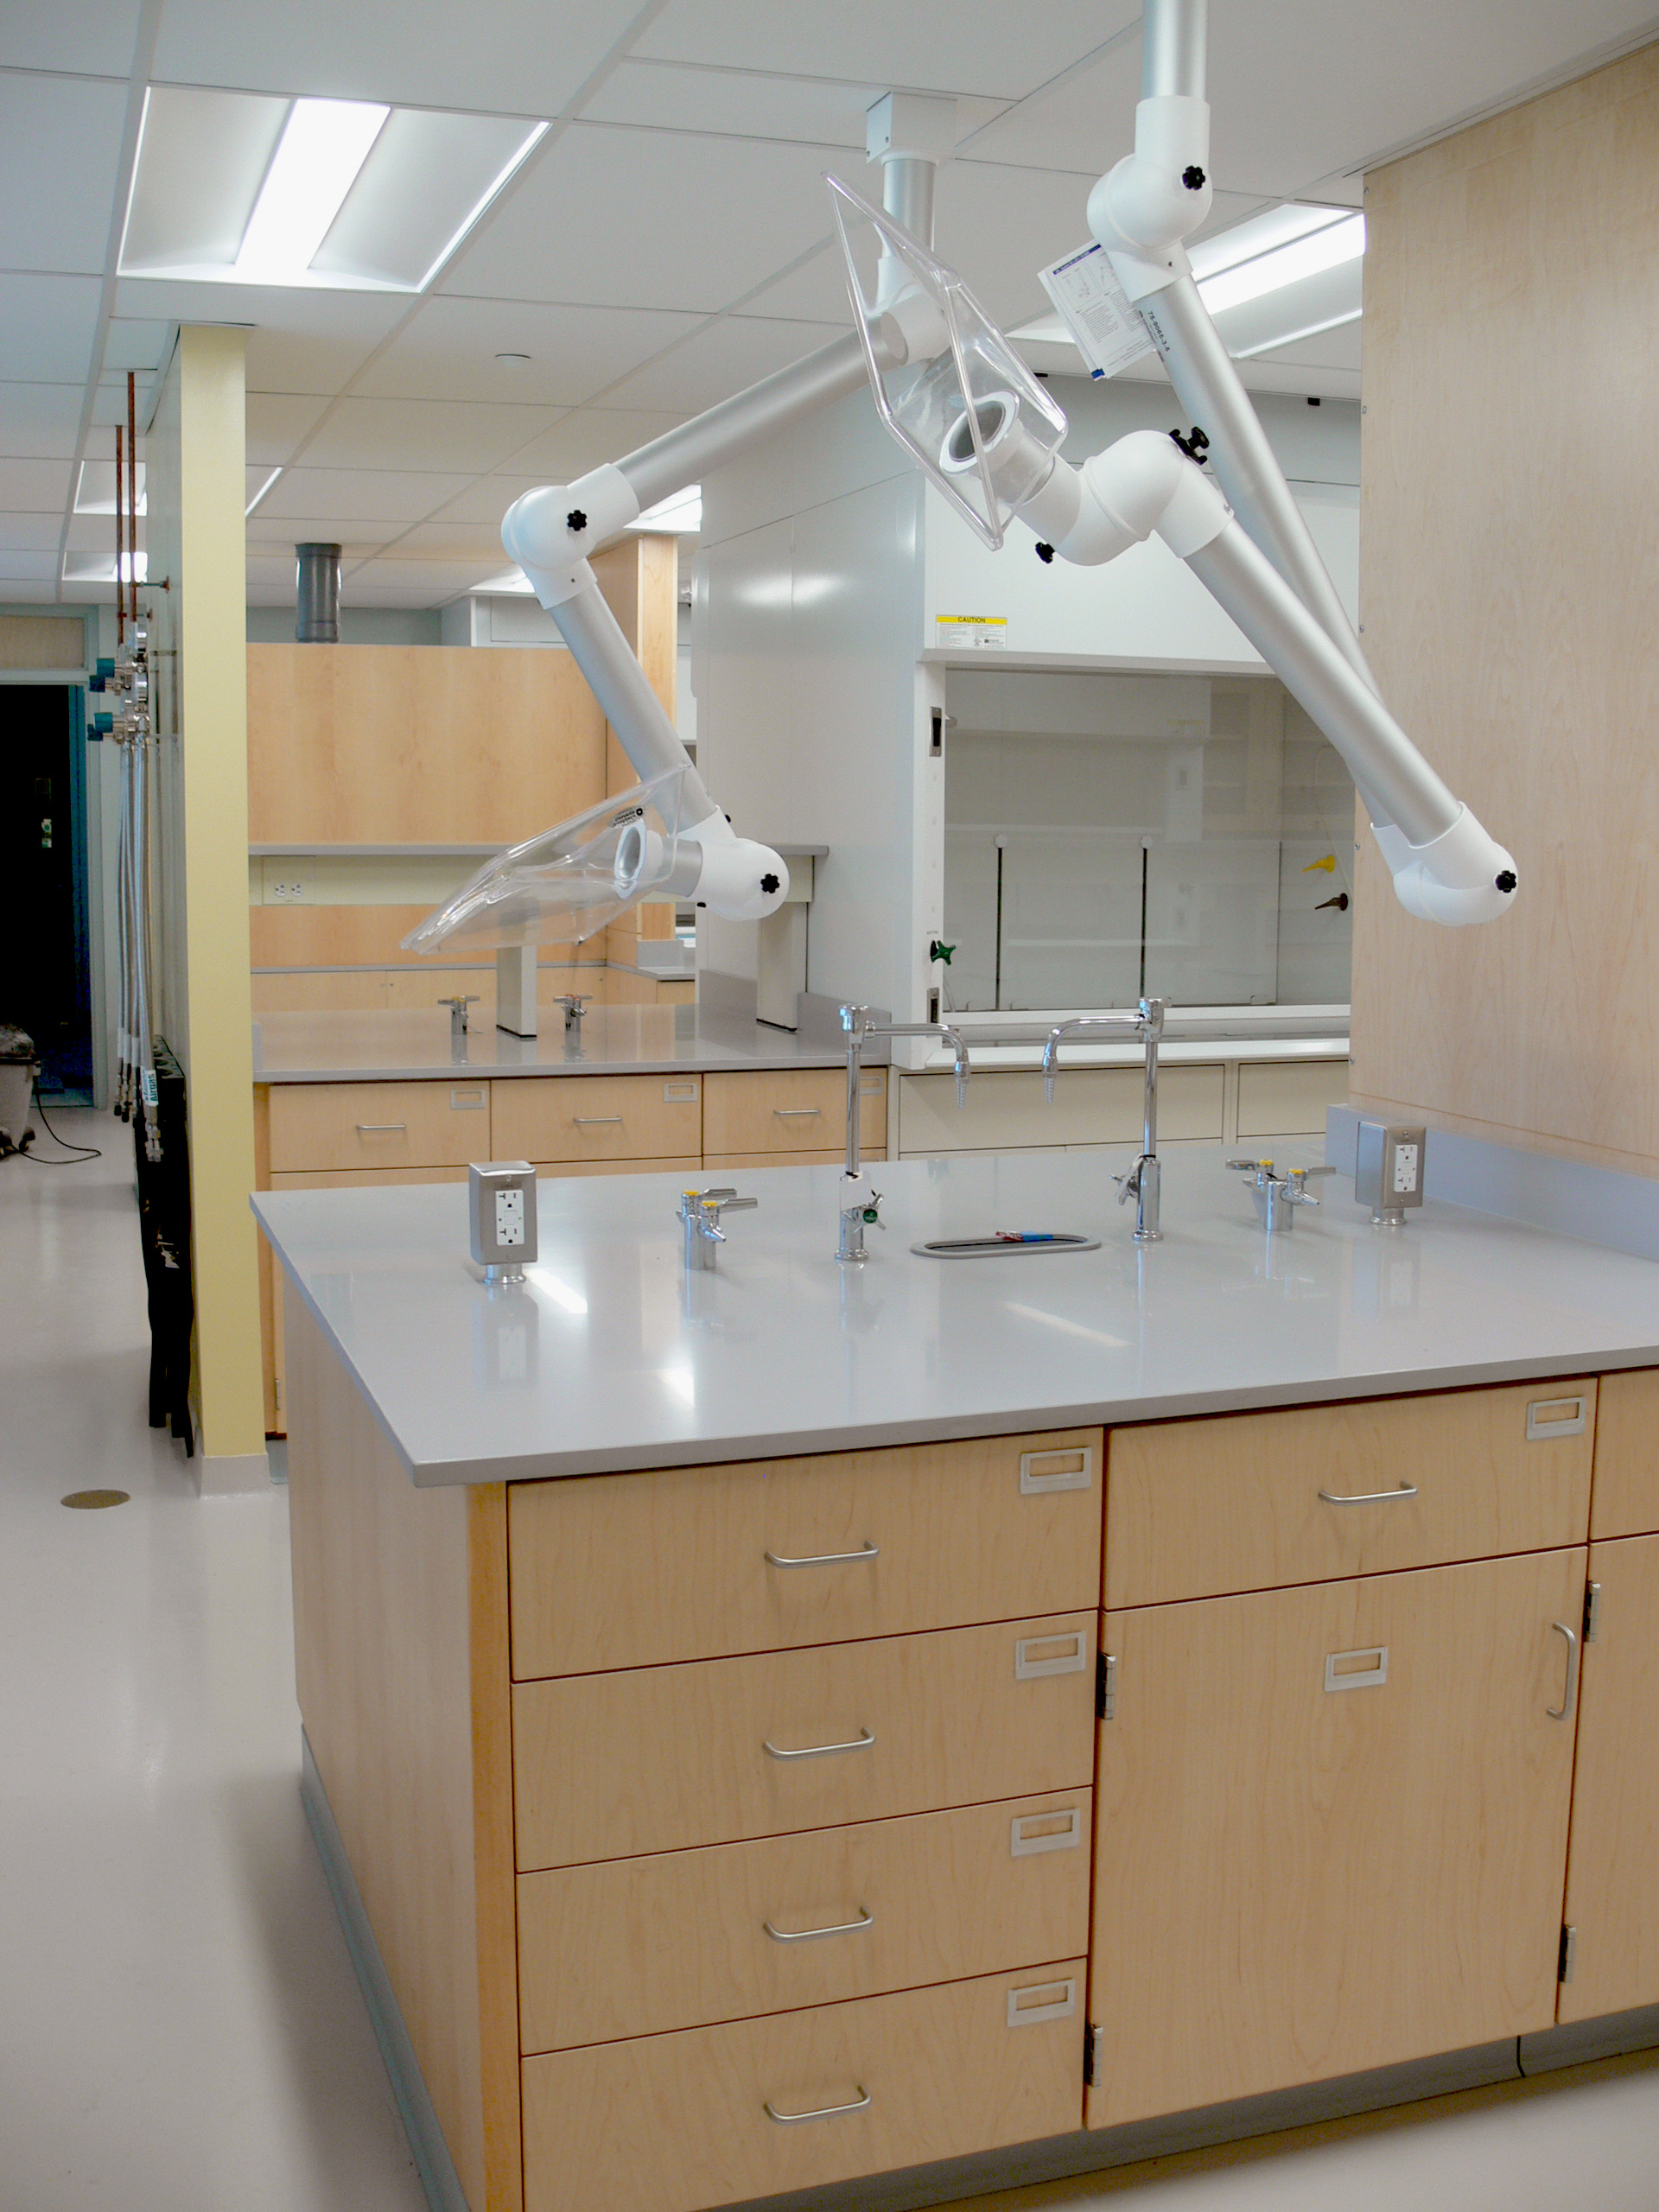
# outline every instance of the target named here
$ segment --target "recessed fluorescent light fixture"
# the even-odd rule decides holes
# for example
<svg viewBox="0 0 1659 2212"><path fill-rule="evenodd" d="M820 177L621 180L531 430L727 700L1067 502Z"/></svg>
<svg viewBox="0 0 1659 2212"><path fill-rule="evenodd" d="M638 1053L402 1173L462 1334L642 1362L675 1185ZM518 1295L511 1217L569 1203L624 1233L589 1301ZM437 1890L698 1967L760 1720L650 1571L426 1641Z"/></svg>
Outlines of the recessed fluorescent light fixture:
<svg viewBox="0 0 1659 2212"><path fill-rule="evenodd" d="M1361 258L1365 251L1365 225L1363 214L1356 211L1306 234L1199 280L1198 292L1212 315L1281 290L1291 285Z"/></svg>
<svg viewBox="0 0 1659 2212"><path fill-rule="evenodd" d="M84 460L78 476L73 511L79 514L113 514L115 511L115 465L113 460L99 461ZM147 512L145 464L140 461L136 467L137 513L142 516ZM124 467L121 486L122 503L124 509L126 496L126 474Z"/></svg>
<svg viewBox="0 0 1659 2212"><path fill-rule="evenodd" d="M301 282L341 208L390 113L389 105L308 98L296 99L251 215L232 269L237 278L246 283L291 285Z"/></svg>
<svg viewBox="0 0 1659 2212"><path fill-rule="evenodd" d="M270 471L250 499L245 510L245 518L251 515L276 482L283 473L283 468L279 467ZM256 472L250 471L250 477Z"/></svg>
<svg viewBox="0 0 1659 2212"><path fill-rule="evenodd" d="M695 535L700 531L702 520L701 485L694 485L668 497L641 514L628 526L632 531Z"/></svg>
<svg viewBox="0 0 1659 2212"><path fill-rule="evenodd" d="M400 107L382 103L156 86L148 91L118 264L122 276L230 283L418 293L432 283L548 129L546 121Z"/></svg>
<svg viewBox="0 0 1659 2212"><path fill-rule="evenodd" d="M116 562L112 553L78 554L67 555L63 567L62 582L82 583L113 583L116 580ZM147 554L141 549L137 554L136 579L140 584L147 581ZM124 551L121 556L121 576L123 581L128 581L133 573L130 556Z"/></svg>

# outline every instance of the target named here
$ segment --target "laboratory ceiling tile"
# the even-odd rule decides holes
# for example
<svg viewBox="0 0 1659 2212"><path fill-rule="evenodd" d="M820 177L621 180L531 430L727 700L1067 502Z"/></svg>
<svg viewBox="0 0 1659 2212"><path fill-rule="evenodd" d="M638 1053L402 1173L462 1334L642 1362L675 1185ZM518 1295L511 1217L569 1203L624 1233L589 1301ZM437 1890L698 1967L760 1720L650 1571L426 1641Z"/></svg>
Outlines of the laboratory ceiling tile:
<svg viewBox="0 0 1659 2212"><path fill-rule="evenodd" d="M141 11L140 0L8 0L0 25L0 65L10 69L105 75L125 79L131 70Z"/></svg>
<svg viewBox="0 0 1659 2212"><path fill-rule="evenodd" d="M92 345L97 327L100 287L96 276L0 274L0 380L53 383L84 380L89 372Z"/></svg>
<svg viewBox="0 0 1659 2212"><path fill-rule="evenodd" d="M55 599L55 562L38 556L0 553L0 582L6 584L6 597L26 603L44 603Z"/></svg>
<svg viewBox="0 0 1659 2212"><path fill-rule="evenodd" d="M959 272L993 318L1006 328L1052 309L1038 277L1038 270L1089 241L1084 209L1091 178L958 160L940 172L936 195L936 247L940 258Z"/></svg>
<svg viewBox="0 0 1659 2212"><path fill-rule="evenodd" d="M315 467L308 463L286 468L258 509L255 518L270 524L296 517L330 515L340 524L389 521L397 529L426 516L462 491L469 479L463 474L411 471L395 468L355 469Z"/></svg>
<svg viewBox="0 0 1659 2212"><path fill-rule="evenodd" d="M74 458L85 389L79 385L0 381L0 454L16 457Z"/></svg>
<svg viewBox="0 0 1659 2212"><path fill-rule="evenodd" d="M844 258L837 238L831 236L799 264L744 301L744 312L762 317L809 321L840 321L844 328L853 327ZM879 197L879 185L874 196L869 190L870 176L861 165L836 164L836 173L867 197Z"/></svg>
<svg viewBox="0 0 1659 2212"><path fill-rule="evenodd" d="M353 590L372 588L391 594L408 594L400 603L431 606L464 593L499 569L503 563L499 555L488 562L442 563L415 560L404 562L384 558L372 558L353 568L350 579Z"/></svg>
<svg viewBox="0 0 1659 2212"><path fill-rule="evenodd" d="M507 564L498 527L487 521L474 523L427 521L414 524L385 548L385 558L400 561L481 562L498 570Z"/></svg>
<svg viewBox="0 0 1659 2212"><path fill-rule="evenodd" d="M297 445L313 429L329 404L325 397L315 395L249 391L246 403L246 450L248 461L270 466L287 465Z"/></svg>
<svg viewBox="0 0 1659 2212"><path fill-rule="evenodd" d="M248 380L251 390L333 395L409 312L413 302L407 296L233 285L143 277L124 277L117 283L114 312L120 315L170 321L242 325L249 328Z"/></svg>
<svg viewBox="0 0 1659 2212"><path fill-rule="evenodd" d="M975 132L959 150L974 160L1071 170L1097 177L1133 148L1135 108L1140 88L1141 41L1138 35L1116 43L1084 65L1046 84Z"/></svg>
<svg viewBox="0 0 1659 2212"><path fill-rule="evenodd" d="M831 220L819 148L580 124L561 137L442 282L445 293L707 312L724 308L826 233Z"/></svg>
<svg viewBox="0 0 1659 2212"><path fill-rule="evenodd" d="M577 406L698 326L699 316L638 308L613 308L441 297L429 301L364 373L355 387L363 396L463 399ZM499 361L500 353L529 355L528 360Z"/></svg>
<svg viewBox="0 0 1659 2212"><path fill-rule="evenodd" d="M13 553L42 553L49 556L58 545L61 526L61 516L45 512L0 512L0 550Z"/></svg>
<svg viewBox="0 0 1659 2212"><path fill-rule="evenodd" d="M304 460L312 466L479 473L499 466L558 418L554 408L346 397L327 415L305 450Z"/></svg>
<svg viewBox="0 0 1659 2212"><path fill-rule="evenodd" d="M459 12L446 0L401 0L397 6L349 7L331 0L287 0L273 7L227 6L223 0L166 0L154 73L160 80L379 100L453 110L556 116L601 63L638 13L638 0L489 0L491 4Z"/></svg>
<svg viewBox="0 0 1659 2212"><path fill-rule="evenodd" d="M1214 175L1233 189L1287 196L1332 170L1348 171L1492 105L1611 41L1652 26L1652 0L1540 0L1522 8L1444 7L1440 0L1395 0L1387 8L1349 8L1335 19L1326 0L1258 0L1248 9L1216 9L1211 16L1209 75Z"/></svg>
<svg viewBox="0 0 1659 2212"><path fill-rule="evenodd" d="M0 267L101 274L106 259L128 87L93 79L0 73Z"/></svg>
<svg viewBox="0 0 1659 2212"><path fill-rule="evenodd" d="M743 137L760 137L819 144L828 151L865 148L868 110L888 88L885 83L761 74L738 68L720 68L634 59L624 61L583 109L583 119ZM1001 110L998 101L976 99L961 100L956 124L958 137L978 128Z"/></svg>
<svg viewBox="0 0 1659 2212"><path fill-rule="evenodd" d="M773 0L672 0L635 43L638 54L809 78L829 76L880 86L978 94L995 99L1018 98L1140 19L1140 0L1052 0L1012 17L1004 0L811 0L781 8Z"/></svg>
<svg viewBox="0 0 1659 2212"><path fill-rule="evenodd" d="M445 522L481 524L497 529L508 507L524 493L550 480L547 472L531 474L504 474L482 476L473 480L465 490L435 512L434 519Z"/></svg>
<svg viewBox="0 0 1659 2212"><path fill-rule="evenodd" d="M514 472L535 472L537 481L568 480L606 462L632 453L677 425L688 410L664 411L590 406L573 414L512 457Z"/></svg>
<svg viewBox="0 0 1659 2212"><path fill-rule="evenodd" d="M728 316L618 385L614 397L621 403L696 411L706 407L753 380L798 360L846 333L847 326Z"/></svg>
<svg viewBox="0 0 1659 2212"><path fill-rule="evenodd" d="M1313 334L1255 357L1264 363L1294 364L1321 369L1342 369L1358 374L1361 366L1363 321L1357 320L1325 332Z"/></svg>
<svg viewBox="0 0 1659 2212"><path fill-rule="evenodd" d="M60 518L68 500L74 470L67 460L0 459L0 512L13 513L50 513Z"/></svg>
<svg viewBox="0 0 1659 2212"><path fill-rule="evenodd" d="M164 320L111 317L108 327L104 353L104 371L155 371L163 365L169 354L176 325Z"/></svg>

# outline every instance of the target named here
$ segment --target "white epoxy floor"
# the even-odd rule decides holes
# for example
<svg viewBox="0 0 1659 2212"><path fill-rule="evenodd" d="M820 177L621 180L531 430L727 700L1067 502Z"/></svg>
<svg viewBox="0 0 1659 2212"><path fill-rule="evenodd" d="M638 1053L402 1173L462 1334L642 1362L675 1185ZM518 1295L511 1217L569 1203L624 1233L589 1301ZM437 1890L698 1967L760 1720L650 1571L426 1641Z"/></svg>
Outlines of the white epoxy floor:
<svg viewBox="0 0 1659 2212"><path fill-rule="evenodd" d="M180 1448L146 1426L147 1343L128 1129L105 1116L54 1115L65 1134L104 1146L105 1158L74 1168L0 1161L0 2212L424 2212L424 2202L299 1805L284 1491L199 1500ZM965 2202L966 2212L1654 2212L1659 2206L1659 2060L1643 2057L1221 2152ZM100 1513L65 1510L64 1492L99 1485L130 1491L130 1503Z"/></svg>
<svg viewBox="0 0 1659 2212"><path fill-rule="evenodd" d="M425 2204L299 1802L285 1491L200 1500L179 1446L147 1427L148 1344L129 1129L107 1116L67 1111L51 1116L67 1135L104 1147L102 1160L51 1169L15 1157L0 1162L0 2209L21 2212L423 2212ZM100 1512L64 1510L60 1496L86 1486L126 1489L131 1503Z"/></svg>

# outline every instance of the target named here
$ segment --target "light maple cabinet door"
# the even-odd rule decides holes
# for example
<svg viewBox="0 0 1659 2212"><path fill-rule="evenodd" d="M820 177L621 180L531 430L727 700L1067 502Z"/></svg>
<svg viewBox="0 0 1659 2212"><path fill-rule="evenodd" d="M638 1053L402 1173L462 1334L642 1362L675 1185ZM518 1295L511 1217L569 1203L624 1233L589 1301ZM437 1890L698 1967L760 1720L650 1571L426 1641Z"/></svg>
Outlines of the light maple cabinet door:
<svg viewBox="0 0 1659 2212"><path fill-rule="evenodd" d="M1531 2031L1553 2021L1574 1733L1565 1626L1580 1619L1586 1551L1577 1548L1106 1614L1109 1716L1100 1725L1090 2018L1097 2032L1086 2125L1094 2127L1204 2106Z"/></svg>
<svg viewBox="0 0 1659 2212"><path fill-rule="evenodd" d="M1567 2023L1659 2002L1659 1535L1598 1542L1589 1551L1592 1596L1583 1669L1565 1919L1573 1932L1569 1979L1561 1984L1558 2018Z"/></svg>

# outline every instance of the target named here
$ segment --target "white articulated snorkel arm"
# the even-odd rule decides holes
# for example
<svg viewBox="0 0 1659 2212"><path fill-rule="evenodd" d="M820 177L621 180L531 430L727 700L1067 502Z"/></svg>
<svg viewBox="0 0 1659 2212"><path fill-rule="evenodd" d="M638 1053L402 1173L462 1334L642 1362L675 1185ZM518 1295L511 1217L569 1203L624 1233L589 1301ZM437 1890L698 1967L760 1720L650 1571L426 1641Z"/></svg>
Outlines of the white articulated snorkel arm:
<svg viewBox="0 0 1659 2212"><path fill-rule="evenodd" d="M1375 831L1402 904L1420 918L1452 925L1491 920L1509 909L1517 883L1514 861L1446 788L1366 682L1233 516L1218 488L1169 438L1144 430L1128 435L1076 470L1057 456L1046 480L1020 506L1020 516L1059 556L1082 565L1103 564L1155 532L1198 576L1343 757L1358 785L1389 817ZM1019 467L1016 427L1008 442L1010 467Z"/></svg>

